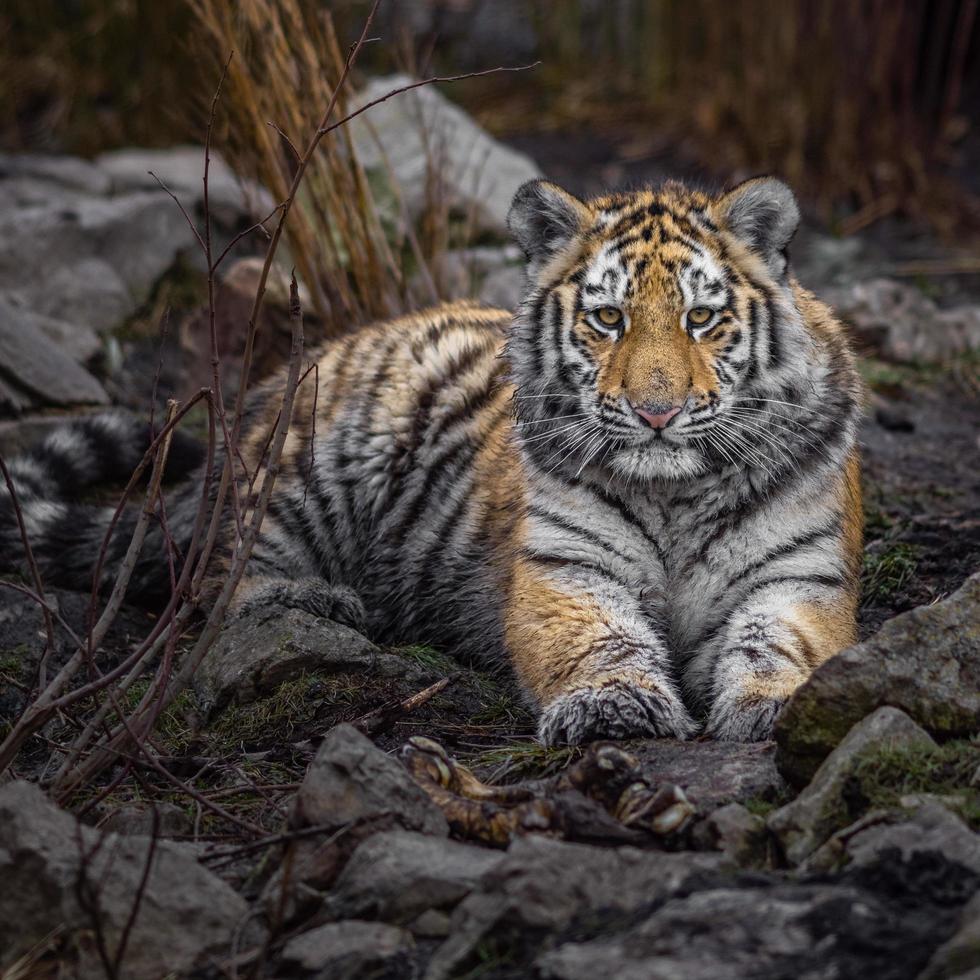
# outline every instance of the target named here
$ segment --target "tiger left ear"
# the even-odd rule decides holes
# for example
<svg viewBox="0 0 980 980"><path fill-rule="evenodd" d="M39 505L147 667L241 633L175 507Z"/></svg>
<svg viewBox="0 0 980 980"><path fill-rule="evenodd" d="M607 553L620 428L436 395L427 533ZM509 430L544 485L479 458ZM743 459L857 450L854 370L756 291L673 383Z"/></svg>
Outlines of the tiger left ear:
<svg viewBox="0 0 980 980"><path fill-rule="evenodd" d="M786 270L787 261L784 253L800 222L800 210L794 195L786 184L776 178L763 177L749 180L737 186L721 198L717 206L717 214L733 233L765 260L774 276L781 278Z"/></svg>

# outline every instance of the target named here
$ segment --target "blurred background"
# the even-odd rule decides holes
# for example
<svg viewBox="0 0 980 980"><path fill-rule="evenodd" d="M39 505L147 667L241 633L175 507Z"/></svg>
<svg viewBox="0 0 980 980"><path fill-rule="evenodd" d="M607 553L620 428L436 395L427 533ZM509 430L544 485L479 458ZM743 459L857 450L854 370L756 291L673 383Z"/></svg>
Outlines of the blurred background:
<svg viewBox="0 0 980 980"><path fill-rule="evenodd" d="M522 294L522 264L504 225L509 199L521 181L543 174L584 195L678 178L717 188L759 173L774 173L794 186L805 215L791 254L800 280L832 304L855 337L870 394L863 440L868 540L863 627L950 591L980 560L980 0L383 0L349 83L341 89L334 120L420 77L535 65L429 87L385 101L321 141L291 215L258 332L255 378L281 367L288 353L285 274L294 265L302 287L308 344L443 298L469 296L512 309ZM315 130L371 5L363 0L5 0L0 6L0 453L31 440L52 414L112 402L143 412L153 399L184 398L210 381L206 261L170 192L203 230L202 145L214 103L211 214L217 251L228 249L215 273L216 323L224 386L233 391L250 309L277 203L285 198L301 152Z"/></svg>
<svg viewBox="0 0 980 980"><path fill-rule="evenodd" d="M662 155L671 166L726 179L742 172L776 171L809 197L824 219L848 229L894 212L927 219L947 233L980 215L974 196L980 189L980 49L976 0L582 0L387 0L380 8L375 42L360 61L363 70L462 71L541 60L541 66L525 75L482 78L451 91L492 132L561 158L571 170L619 160L625 168ZM353 38L370 5L362 0L167 0L6 0L0 11L0 143L5 149L65 151L88 155L121 145L163 146L200 138L203 109L213 89L215 62L223 57L202 21L220 20L246 60L261 39L261 20L305 20L329 9L343 45ZM288 39L298 47L304 40L298 32Z"/></svg>

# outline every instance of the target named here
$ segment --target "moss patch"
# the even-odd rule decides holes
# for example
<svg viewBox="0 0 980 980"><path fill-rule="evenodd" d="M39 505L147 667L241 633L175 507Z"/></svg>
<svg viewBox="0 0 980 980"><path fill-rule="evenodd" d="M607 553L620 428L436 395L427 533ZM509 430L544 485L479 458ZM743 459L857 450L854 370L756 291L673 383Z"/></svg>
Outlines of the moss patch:
<svg viewBox="0 0 980 980"><path fill-rule="evenodd" d="M980 829L980 787L975 778L980 768L980 739L950 741L936 748L913 746L883 749L864 758L857 765L847 790L852 802L864 809L897 807L903 796L926 793L956 798L960 803L959 810L974 830Z"/></svg>
<svg viewBox="0 0 980 980"><path fill-rule="evenodd" d="M903 589L914 576L917 566L918 551L914 546L899 542L887 547L878 553L865 553L862 571L862 606L874 603L886 603Z"/></svg>
<svg viewBox="0 0 980 980"><path fill-rule="evenodd" d="M535 778L545 778L561 771L582 754L582 749L573 746L549 747L534 741L519 741L483 750L463 760L482 778L493 783L506 783Z"/></svg>

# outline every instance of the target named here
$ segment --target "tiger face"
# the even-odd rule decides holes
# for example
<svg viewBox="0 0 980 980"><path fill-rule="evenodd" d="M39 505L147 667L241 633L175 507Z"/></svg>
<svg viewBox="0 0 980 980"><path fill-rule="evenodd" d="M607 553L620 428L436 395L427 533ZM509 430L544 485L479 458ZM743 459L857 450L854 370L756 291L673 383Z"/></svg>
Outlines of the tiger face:
<svg viewBox="0 0 980 980"><path fill-rule="evenodd" d="M529 295L518 315L509 349L517 392L518 416L528 450L555 466L598 467L628 479L681 478L697 475L752 451L762 405L790 392L806 335L788 280L785 250L800 218L790 189L776 180L759 178L716 198L670 183L660 190L611 195L585 203L550 183L534 182L519 190L510 215L510 228L529 259Z"/></svg>

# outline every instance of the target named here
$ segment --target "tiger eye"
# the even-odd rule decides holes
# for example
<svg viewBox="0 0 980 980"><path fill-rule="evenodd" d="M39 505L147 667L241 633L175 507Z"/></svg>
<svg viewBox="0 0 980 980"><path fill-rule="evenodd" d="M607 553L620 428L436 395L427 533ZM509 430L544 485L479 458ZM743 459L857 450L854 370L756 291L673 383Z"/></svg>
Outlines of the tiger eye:
<svg viewBox="0 0 980 980"><path fill-rule="evenodd" d="M694 307L687 314L687 319L690 324L694 326L702 326L708 322L713 316L713 312L710 308L704 307Z"/></svg>
<svg viewBox="0 0 980 980"><path fill-rule="evenodd" d="M608 306L599 308L596 312L597 319L605 326L613 327L618 325L622 322L623 316L622 312L618 308Z"/></svg>

